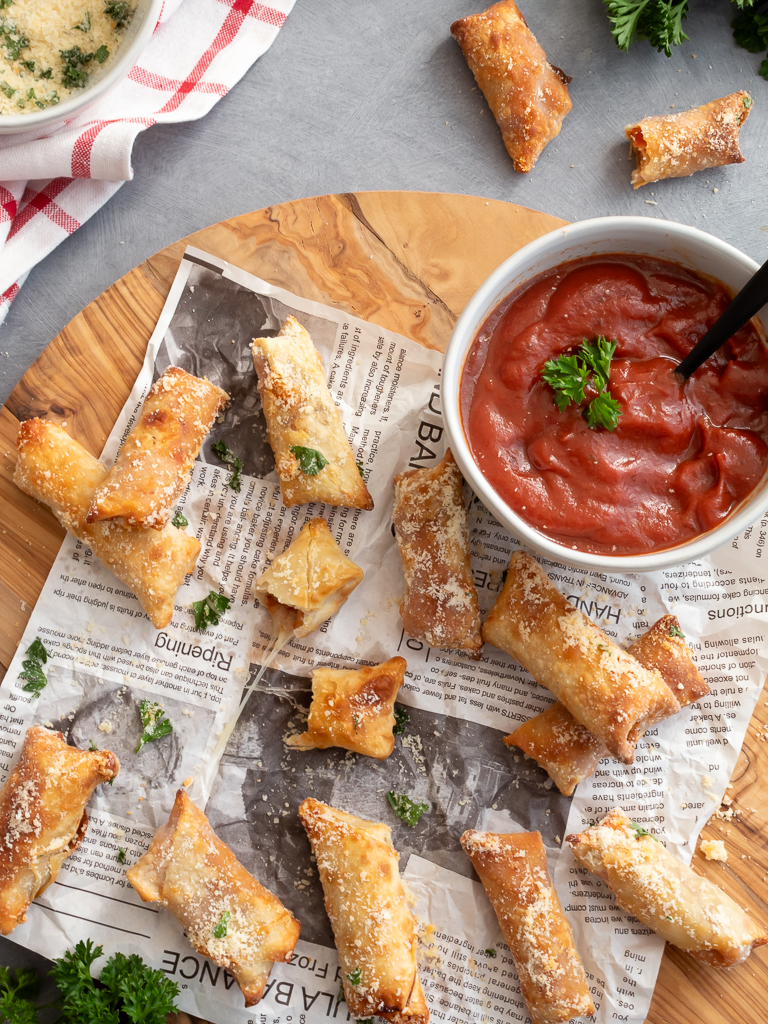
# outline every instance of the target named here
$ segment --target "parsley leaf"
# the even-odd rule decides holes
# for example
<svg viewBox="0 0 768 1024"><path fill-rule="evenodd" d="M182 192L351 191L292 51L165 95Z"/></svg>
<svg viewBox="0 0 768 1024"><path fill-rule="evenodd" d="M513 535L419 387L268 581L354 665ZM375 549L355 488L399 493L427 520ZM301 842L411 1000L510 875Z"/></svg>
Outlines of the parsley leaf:
<svg viewBox="0 0 768 1024"><path fill-rule="evenodd" d="M360 968L356 966L351 972L347 974L347 978L352 985L360 985L362 982L362 973Z"/></svg>
<svg viewBox="0 0 768 1024"><path fill-rule="evenodd" d="M32 969L22 967L14 971L0 965L0 1021L8 1021L12 1024L37 1024L38 1018L34 1005L27 1001L29 997L34 996L39 986L36 972Z"/></svg>
<svg viewBox="0 0 768 1024"><path fill-rule="evenodd" d="M12 98L16 91L11 85L3 80L0 80L0 88L2 91L8 98Z"/></svg>
<svg viewBox="0 0 768 1024"><path fill-rule="evenodd" d="M26 692L32 693L34 697L38 697L47 684L47 678L41 667L47 663L48 657L47 651L42 641L37 637L26 651L27 658L22 662L22 671L19 675L19 679L27 680L22 689Z"/></svg>
<svg viewBox="0 0 768 1024"><path fill-rule="evenodd" d="M62 75L63 85L72 88L82 88L86 85L87 75L83 69L94 57L94 53L86 53L77 46L59 52L64 64Z"/></svg>
<svg viewBox="0 0 768 1024"><path fill-rule="evenodd" d="M496 958L498 952L493 948L489 948L485 949L485 955L491 958Z"/></svg>
<svg viewBox="0 0 768 1024"><path fill-rule="evenodd" d="M172 724L166 716L162 706L156 701L144 700L139 703L139 710L143 729L141 737L135 753L138 753L145 744L159 739L169 734L174 730Z"/></svg>
<svg viewBox="0 0 768 1024"><path fill-rule="evenodd" d="M213 937L219 939L227 937L228 925L231 915L229 911L224 911L219 922L217 924L212 931Z"/></svg>
<svg viewBox="0 0 768 1024"><path fill-rule="evenodd" d="M641 825L633 821L629 821L629 826L636 834L636 838L640 839L644 837L649 837L658 842L657 838L649 832Z"/></svg>
<svg viewBox="0 0 768 1024"><path fill-rule="evenodd" d="M107 0L103 12L112 18L115 28L121 28L127 23L130 13L130 9L128 3L123 0Z"/></svg>
<svg viewBox="0 0 768 1024"><path fill-rule="evenodd" d="M620 404L612 396L608 390L611 362L618 344L600 335L593 344L583 339L578 354L558 357L546 362L541 373L542 379L554 390L554 401L561 413L573 402L579 404L585 400L585 387L590 384L598 393L597 397L591 400L584 414L591 428L602 427L611 431L616 429L621 412Z"/></svg>
<svg viewBox="0 0 768 1024"><path fill-rule="evenodd" d="M39 77L42 79L52 79L53 69L48 67L46 70L41 72Z"/></svg>
<svg viewBox="0 0 768 1024"><path fill-rule="evenodd" d="M364 479L365 477L365 470L364 466L362 462L355 462L360 476Z"/></svg>
<svg viewBox="0 0 768 1024"><path fill-rule="evenodd" d="M173 517L172 521L172 525L179 529L182 529L188 525L188 520L183 514L179 512Z"/></svg>
<svg viewBox="0 0 768 1024"><path fill-rule="evenodd" d="M541 374L542 378L555 392L554 400L559 410L563 412L572 402L581 403L585 398L584 389L588 381L589 373L588 367L580 362L575 354L571 356L562 356L546 362Z"/></svg>
<svg viewBox="0 0 768 1024"><path fill-rule="evenodd" d="M74 30L78 30L84 33L90 32L91 28L91 24L90 15L88 11L86 11L83 16L81 22L73 27Z"/></svg>
<svg viewBox="0 0 768 1024"><path fill-rule="evenodd" d="M217 441L212 446L212 450L227 466L231 470L231 475L227 483L229 487L239 492L241 489L242 480L241 476L243 467L243 461L232 452L223 441Z"/></svg>
<svg viewBox="0 0 768 1024"><path fill-rule="evenodd" d="M607 391L603 391L588 404L586 411L587 424L592 428L602 427L612 432L617 428L621 410L620 403Z"/></svg>
<svg viewBox="0 0 768 1024"><path fill-rule="evenodd" d="M685 636L679 626L673 623L669 629L669 637L676 637L685 640Z"/></svg>
<svg viewBox="0 0 768 1024"><path fill-rule="evenodd" d="M608 342L605 337L599 336L595 344L590 344L584 339L581 345L580 350L585 362L592 372L594 384L598 391L602 391L608 388L611 362L617 346L616 340Z"/></svg>
<svg viewBox="0 0 768 1024"><path fill-rule="evenodd" d="M106 61L109 56L109 51L106 45L102 44L98 48L95 52L94 55L98 63L102 64Z"/></svg>
<svg viewBox="0 0 768 1024"><path fill-rule="evenodd" d="M737 44L753 54L765 50L768 46L768 13L759 13L753 9L742 11L732 22L734 38Z"/></svg>
<svg viewBox="0 0 768 1024"><path fill-rule="evenodd" d="M290 451L294 454L299 464L302 473L309 476L315 476L329 463L322 453L314 449L302 446L295 445L290 447Z"/></svg>
<svg viewBox="0 0 768 1024"><path fill-rule="evenodd" d="M8 19L0 19L0 43L5 49L5 55L9 61L14 61L19 59L22 50L29 47L29 38L19 30L15 22Z"/></svg>
<svg viewBox="0 0 768 1024"><path fill-rule="evenodd" d="M616 45L626 52L636 38L647 39L651 46L670 57L671 48L678 45L688 38L682 27L682 21L688 15L689 0L604 0Z"/></svg>
<svg viewBox="0 0 768 1024"><path fill-rule="evenodd" d="M195 630L201 632L211 625L215 626L219 624L221 615L230 607L230 601L226 596L211 590L207 597L192 603L195 620Z"/></svg>
<svg viewBox="0 0 768 1024"><path fill-rule="evenodd" d="M118 847L118 851L117 858L119 863L124 864L127 862L127 854L125 848L121 847Z"/></svg>
<svg viewBox="0 0 768 1024"><path fill-rule="evenodd" d="M768 58L764 59L759 66L758 72L762 77L768 80Z"/></svg>
<svg viewBox="0 0 768 1024"><path fill-rule="evenodd" d="M429 809L429 804L425 803L418 803L414 801L405 794L398 794L393 791L387 791L386 797L395 814L411 827L415 827L418 823L423 813Z"/></svg>
<svg viewBox="0 0 768 1024"><path fill-rule="evenodd" d="M401 735L405 733L407 724L410 720L410 715L403 707L396 707L394 710L395 724L393 728L393 735Z"/></svg>

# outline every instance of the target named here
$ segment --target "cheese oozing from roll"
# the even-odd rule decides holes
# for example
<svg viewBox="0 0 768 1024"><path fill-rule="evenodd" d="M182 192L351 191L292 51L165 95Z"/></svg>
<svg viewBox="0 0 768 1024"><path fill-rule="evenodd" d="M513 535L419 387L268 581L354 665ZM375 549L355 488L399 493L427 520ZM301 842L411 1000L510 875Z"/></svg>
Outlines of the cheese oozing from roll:
<svg viewBox="0 0 768 1024"><path fill-rule="evenodd" d="M285 506L318 501L334 505L372 510L374 505L351 450L340 414L328 389L322 360L307 331L293 316L289 316L276 337L252 339L252 352L271 446L274 454ZM320 454L325 462L318 470L316 458L310 473L302 466L302 450Z"/></svg>
<svg viewBox="0 0 768 1024"><path fill-rule="evenodd" d="M306 733L287 739L288 746L303 750L339 747L379 759L384 759L392 753L395 741L393 730L395 724L394 705L399 690L403 683L407 663L403 658L395 657L379 665L365 666L355 670L315 669L312 674L312 701L309 712Z"/></svg>
<svg viewBox="0 0 768 1024"><path fill-rule="evenodd" d="M595 826L565 838L576 858L595 875L605 881L615 895L617 903L666 940L706 964L716 967L730 967L746 959L754 947L768 943L768 932L754 922L740 906L720 888L701 876L666 849L664 845L633 824L620 809L615 808Z"/></svg>
<svg viewBox="0 0 768 1024"><path fill-rule="evenodd" d="M244 994L246 1006L252 1006L262 998L273 963L289 961L300 934L300 925L279 899L258 882L240 863L226 844L217 837L206 817L189 798L184 790L179 790L168 822L157 831L147 852L127 872L128 880L145 902L158 902L171 911L184 928L191 943L196 950L230 972Z"/></svg>
<svg viewBox="0 0 768 1024"><path fill-rule="evenodd" d="M119 772L118 758L108 750L85 751L68 745L61 734L39 726L31 726L25 735L19 758L0 793L0 934L9 935L18 924L25 922L28 907L56 878L63 862L79 845L89 826L85 807L96 785L113 779Z"/></svg>
<svg viewBox="0 0 768 1024"><path fill-rule="evenodd" d="M405 596L401 605L402 626L407 634L434 647L468 651L476 660L480 658L483 645L478 600L471 570L467 511L464 503L462 474L449 448L440 463L434 467L407 471L395 477L395 501L393 521L405 578Z"/></svg>
<svg viewBox="0 0 768 1024"><path fill-rule="evenodd" d="M625 763L633 762L635 743L649 727L679 711L680 705L656 669L647 669L614 642L562 596L530 555L518 550L512 555L505 584L484 624L483 635L487 641L511 654L542 685L547 687L579 722L616 757Z"/></svg>
<svg viewBox="0 0 768 1024"><path fill-rule="evenodd" d="M545 849L539 832L500 834L469 830L462 835L461 844L471 861L495 911L518 972L522 992L526 1000L533 1024L556 1024L594 1013L595 1008L589 992L586 976L574 943L573 935L549 875Z"/></svg>
<svg viewBox="0 0 768 1024"><path fill-rule="evenodd" d="M429 1014L418 973L416 920L410 910L398 866L399 857L393 846L389 827L336 809L307 797L299 807L299 813L314 853L339 956L344 994L349 1013L357 1019L378 1015L394 1024L428 1024Z"/></svg>
<svg viewBox="0 0 768 1024"><path fill-rule="evenodd" d="M218 413L228 402L227 394L206 379L198 378L173 365L165 371L149 390L138 421L125 441L111 470L95 491L86 521L115 520L125 525L162 530L171 518L174 504L188 484L193 464Z"/></svg>
<svg viewBox="0 0 768 1024"><path fill-rule="evenodd" d="M48 506L65 529L91 549L136 596L155 627L162 630L172 619L176 592L194 568L202 545L194 538L169 524L162 530L126 528L112 522L86 523L86 517L96 490L108 475L105 467L62 429L53 423L37 418L21 423L17 440L18 456L14 481L21 490Z"/></svg>

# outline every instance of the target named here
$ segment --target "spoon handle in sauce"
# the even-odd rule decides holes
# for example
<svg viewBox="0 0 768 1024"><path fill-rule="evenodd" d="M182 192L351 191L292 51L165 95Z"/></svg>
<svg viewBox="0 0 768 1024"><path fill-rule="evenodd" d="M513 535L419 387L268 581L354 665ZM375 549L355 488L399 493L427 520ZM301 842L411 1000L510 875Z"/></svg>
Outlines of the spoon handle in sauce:
<svg viewBox="0 0 768 1024"><path fill-rule="evenodd" d="M724 344L742 327L768 302L768 260L737 294L724 312L676 368L676 373L686 380L697 369L720 347Z"/></svg>

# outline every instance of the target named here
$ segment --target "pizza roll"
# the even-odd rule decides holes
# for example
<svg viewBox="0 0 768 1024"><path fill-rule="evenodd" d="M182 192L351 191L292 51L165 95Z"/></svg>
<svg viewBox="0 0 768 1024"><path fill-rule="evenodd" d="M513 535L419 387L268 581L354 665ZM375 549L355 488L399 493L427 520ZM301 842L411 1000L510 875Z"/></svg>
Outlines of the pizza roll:
<svg viewBox="0 0 768 1024"><path fill-rule="evenodd" d="M687 176L699 170L744 162L739 145L739 132L751 109L753 99L746 91L739 91L696 108L678 113L647 117L625 127L625 133L630 142L630 158L635 154L638 165L630 177L634 188L666 178Z"/></svg>
<svg viewBox="0 0 768 1024"><path fill-rule="evenodd" d="M146 853L127 872L128 880L144 902L158 902L171 911L184 928L191 943L196 950L230 972L245 996L245 1006L253 1006L261 999L274 962L289 962L300 933L300 925L279 899L259 883L240 863L226 844L217 837L206 817L180 788L167 824L158 829Z"/></svg>
<svg viewBox="0 0 768 1024"><path fill-rule="evenodd" d="M427 1024L429 1015L417 968L417 930L398 868L399 855L393 847L389 827L336 809L307 797L299 807L299 816L309 838L315 857L338 953L347 1008L353 1018L365 1018L376 1014L395 1024Z"/></svg>
<svg viewBox="0 0 768 1024"><path fill-rule="evenodd" d="M276 623L290 626L291 635L301 638L310 634L339 609L362 580L364 571L343 554L331 535L327 522L321 518L315 518L305 524L297 537L282 554L275 558L256 583L255 594L264 603Z"/></svg>
<svg viewBox="0 0 768 1024"><path fill-rule="evenodd" d="M574 718L559 701L543 712L519 727L503 741L518 747L535 760L550 776L561 793L570 797L578 784L593 773L601 759L609 755L605 746ZM648 669L656 668L682 708L687 706L709 692L709 687L698 671L683 637L677 618L673 615L665 615L628 648L627 652Z"/></svg>
<svg viewBox="0 0 768 1024"><path fill-rule="evenodd" d="M380 759L388 758L394 747L394 704L408 665L403 658L395 657L379 665L364 666L356 670L315 669L312 674L312 701L309 713L306 732L287 741L289 746L305 750L318 748L339 747Z"/></svg>
<svg viewBox="0 0 768 1024"><path fill-rule="evenodd" d="M177 367L168 368L149 390L139 419L124 443L110 472L96 490L86 519L88 523L105 520L115 520L124 525L162 530L171 517L173 506L188 484L195 459L218 413L229 402L226 393L206 379L198 378Z"/></svg>
<svg viewBox="0 0 768 1024"><path fill-rule="evenodd" d="M63 862L79 845L87 830L88 818L85 807L96 785L113 779L119 772L118 758L108 750L85 751L67 745L61 733L32 725L25 735L19 758L0 793L0 934L8 936L18 924L25 922L27 908L56 878Z"/></svg>
<svg viewBox="0 0 768 1024"><path fill-rule="evenodd" d="M502 0L481 13L459 19L451 25L451 33L458 42L499 126L505 146L518 172L529 172L549 142L559 134L562 122L572 106L567 86L571 79L558 68L550 64L514 0Z"/></svg>
<svg viewBox="0 0 768 1024"><path fill-rule="evenodd" d="M480 658L483 644L477 594L471 572L467 513L463 495L463 478L449 448L442 460L435 468L410 470L396 476L393 521L405 577L405 596L400 607L404 630L410 636L434 647L468 651L476 660Z"/></svg>
<svg viewBox="0 0 768 1024"><path fill-rule="evenodd" d="M86 518L95 491L108 475L105 467L57 425L41 419L31 419L21 424L17 440L18 456L14 481L21 490L50 507L62 526L91 549L136 596L154 626L162 630L172 619L176 592L194 567L201 548L199 541L169 524L161 531L122 527L112 522L88 524Z"/></svg>
<svg viewBox="0 0 768 1024"><path fill-rule="evenodd" d="M621 762L632 763L636 741L651 726L677 712L680 706L657 670L644 668L632 655L623 650L561 595L531 556L518 550L511 557L506 582L484 624L483 635L487 641L511 654L542 685L550 689L571 714Z"/></svg>
<svg viewBox="0 0 768 1024"><path fill-rule="evenodd" d="M589 993L586 976L573 940L573 935L548 872L545 848L539 832L499 834L469 830L461 836L461 843L477 873L496 914L519 975L521 989L528 1006L532 1024L555 1024L594 1013L594 1005Z"/></svg>
<svg viewBox="0 0 768 1024"><path fill-rule="evenodd" d="M611 888L618 904L666 940L706 964L716 967L729 967L746 959L754 947L768 943L768 932L753 921L731 897L669 852L663 844L627 818L619 808L614 808L598 825L565 838L577 859Z"/></svg>
<svg viewBox="0 0 768 1024"><path fill-rule="evenodd" d="M334 505L372 510L374 505L349 444L341 416L328 389L322 360L307 331L293 316L289 316L276 337L252 339L252 351L270 443L274 454L285 506L318 501Z"/></svg>

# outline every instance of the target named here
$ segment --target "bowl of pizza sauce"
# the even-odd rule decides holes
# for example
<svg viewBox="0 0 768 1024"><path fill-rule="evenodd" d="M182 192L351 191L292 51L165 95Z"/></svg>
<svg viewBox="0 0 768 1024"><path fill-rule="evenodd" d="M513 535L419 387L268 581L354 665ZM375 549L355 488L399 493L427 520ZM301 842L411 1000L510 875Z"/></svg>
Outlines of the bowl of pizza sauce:
<svg viewBox="0 0 768 1024"><path fill-rule="evenodd" d="M623 571L646 571L699 559L748 527L768 507L768 351L760 313L684 383L673 370L721 314L733 296L757 270L759 265L735 248L693 227L648 218L612 217L586 221L558 229L517 251L480 286L457 323L447 349L443 374L444 412L452 449L466 479L489 510L523 543L545 556L574 566Z"/></svg>

